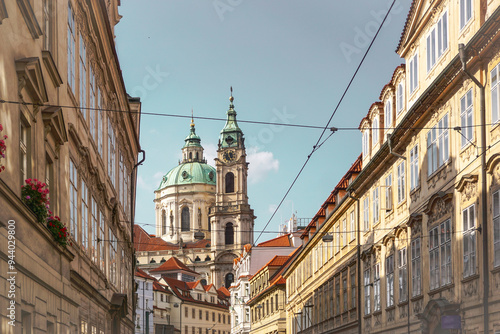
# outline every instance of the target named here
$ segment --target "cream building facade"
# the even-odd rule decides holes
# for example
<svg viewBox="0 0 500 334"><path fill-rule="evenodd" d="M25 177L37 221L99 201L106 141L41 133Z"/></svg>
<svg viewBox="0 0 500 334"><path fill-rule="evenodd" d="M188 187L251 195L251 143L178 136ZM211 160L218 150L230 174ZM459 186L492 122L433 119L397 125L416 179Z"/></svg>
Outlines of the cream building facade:
<svg viewBox="0 0 500 334"><path fill-rule="evenodd" d="M251 323L251 333L263 334L268 333L286 333L286 282L282 275L285 268L298 252L297 248L288 255L283 256L276 255L254 274L250 279L250 298L246 303L249 308L249 312L248 316Z"/></svg>
<svg viewBox="0 0 500 334"><path fill-rule="evenodd" d="M265 241L253 247L249 244L245 245L240 257L234 260L233 268L235 273L235 280L229 289L231 296L231 305L230 309L231 321L231 334L246 334L251 332L251 325L250 308L247 304L251 297L250 290L250 279L255 274L271 259L277 255L284 256L288 255L302 243L299 237L300 233L296 231L297 219L294 214L286 226L294 233L287 233L270 240Z"/></svg>
<svg viewBox="0 0 500 334"><path fill-rule="evenodd" d="M388 84L382 88L379 101L373 103L360 125L362 140L362 168L356 177L346 182L344 195L335 201L333 212L325 211L325 221L320 223L311 222L303 253L309 248L320 250L325 241L340 249L341 258L337 261L323 260L310 273L307 268L307 254L298 254L298 261L285 272L289 302L287 327L291 333L349 332L382 333L432 333L459 332L495 333L500 331L500 303L496 291L500 277L500 232L499 125L500 13L500 1L413 1L397 51L406 63L396 68ZM315 305L331 305L332 312L326 317ZM354 212L354 230L349 223L350 211Z"/></svg>
<svg viewBox="0 0 500 334"><path fill-rule="evenodd" d="M117 0L105 1L90 0L71 1L23 1L0 1L0 38L3 42L0 54L0 122L3 127L2 135L7 134L5 156L0 162L6 168L0 175L0 258L0 308L0 333L133 333L133 255L131 218L133 214L135 175L139 149L140 102L126 93L115 49L113 30L119 19ZM44 223L40 223L21 199L21 187L27 178L45 182L49 190L50 208L68 228L70 235L67 247L57 244ZM7 265L9 235L15 235L15 257L10 270ZM8 305L15 305L15 314L10 318L6 312ZM108 110L123 110L119 114Z"/></svg>

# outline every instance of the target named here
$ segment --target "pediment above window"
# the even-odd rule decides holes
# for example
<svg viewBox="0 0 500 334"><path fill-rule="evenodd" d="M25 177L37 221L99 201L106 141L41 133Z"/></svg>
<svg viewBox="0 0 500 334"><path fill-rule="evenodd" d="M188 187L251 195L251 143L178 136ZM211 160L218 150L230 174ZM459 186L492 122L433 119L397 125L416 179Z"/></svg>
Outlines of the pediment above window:
<svg viewBox="0 0 500 334"><path fill-rule="evenodd" d="M452 203L453 193L446 193L439 191L430 198L424 211L429 218L427 223L432 224L440 220L444 217L450 216L452 211Z"/></svg>
<svg viewBox="0 0 500 334"><path fill-rule="evenodd" d="M57 106L52 106L46 108L42 110L42 117L44 124L46 130L45 135L51 134L57 144L62 145L69 140L68 139L62 111L62 108Z"/></svg>
<svg viewBox="0 0 500 334"><path fill-rule="evenodd" d="M35 14L29 0L17 0L17 3L22 15L31 34L33 38L33 39L37 39L43 34L42 30L37 22Z"/></svg>
<svg viewBox="0 0 500 334"><path fill-rule="evenodd" d="M411 228L411 234L412 236L416 236L420 235L421 231L422 218L422 214L420 213L411 213L409 219L407 223L407 226Z"/></svg>
<svg viewBox="0 0 500 334"><path fill-rule="evenodd" d="M16 71L18 75L18 87L20 94L24 88L26 89L32 101L37 104L42 104L48 101L45 83L44 83L39 57L32 57L20 59L15 61L16 67Z"/></svg>
<svg viewBox="0 0 500 334"><path fill-rule="evenodd" d="M476 197L477 195L477 189L478 175L467 174L462 177L456 186L456 188L461 194L461 196L462 202L466 202Z"/></svg>
<svg viewBox="0 0 500 334"><path fill-rule="evenodd" d="M488 161L486 165L486 172L492 175L492 185L495 186L500 186L500 153L497 153L492 156Z"/></svg>
<svg viewBox="0 0 500 334"><path fill-rule="evenodd" d="M63 82L59 73L50 51L42 51L42 56L45 67L53 83L56 88L60 86Z"/></svg>

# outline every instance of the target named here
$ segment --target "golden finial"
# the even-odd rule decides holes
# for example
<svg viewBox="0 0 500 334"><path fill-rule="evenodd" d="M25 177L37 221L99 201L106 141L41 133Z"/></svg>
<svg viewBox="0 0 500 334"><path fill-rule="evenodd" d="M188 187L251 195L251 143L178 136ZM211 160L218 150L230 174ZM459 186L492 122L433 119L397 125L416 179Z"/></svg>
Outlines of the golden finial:
<svg viewBox="0 0 500 334"><path fill-rule="evenodd" d="M233 91L232 86L230 87L231 95L229 99L231 103L235 100L234 99L232 95Z"/></svg>
<svg viewBox="0 0 500 334"><path fill-rule="evenodd" d="M190 123L191 127L193 127L195 126L194 122L193 109L192 110L191 125Z"/></svg>

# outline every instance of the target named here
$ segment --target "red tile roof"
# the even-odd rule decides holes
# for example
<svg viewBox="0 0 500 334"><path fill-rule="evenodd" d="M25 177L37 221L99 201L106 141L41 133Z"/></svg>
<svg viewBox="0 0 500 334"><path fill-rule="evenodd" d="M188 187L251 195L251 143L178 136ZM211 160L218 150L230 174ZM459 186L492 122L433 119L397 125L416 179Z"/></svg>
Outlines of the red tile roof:
<svg viewBox="0 0 500 334"><path fill-rule="evenodd" d="M252 247L252 245L250 244L245 244L244 246L244 250L248 253L251 251Z"/></svg>
<svg viewBox="0 0 500 334"><path fill-rule="evenodd" d="M415 12L417 1L418 0L413 0L411 4L410 9L407 16L404 27L402 31L400 39L398 45L396 49L396 53L400 53L399 52L403 45L404 39L408 33L409 26L411 19L413 16Z"/></svg>
<svg viewBox="0 0 500 334"><path fill-rule="evenodd" d="M162 284L157 281L153 282L153 290L156 291L160 291L168 294L172 294L172 292L166 289L166 287Z"/></svg>
<svg viewBox="0 0 500 334"><path fill-rule="evenodd" d="M251 304L251 302L255 300L260 296L264 294L272 288L272 287L280 285L285 285L287 281L283 278L282 274L285 270L290 262L294 260L295 258L299 253L302 247L298 248L293 250L290 254L291 255L286 256L286 261L282 264L280 269L275 273L271 277L269 286L261 292L248 301L247 304Z"/></svg>
<svg viewBox="0 0 500 334"><path fill-rule="evenodd" d="M137 225L134 225L134 246L137 251L150 251L167 250L171 250L178 249L178 246L169 243L160 238L152 237L141 227Z"/></svg>
<svg viewBox="0 0 500 334"><path fill-rule="evenodd" d="M178 271L181 270L186 271L192 273L199 274L194 271L190 269L183 263L175 257L172 257L158 267L154 269L150 270L150 272L174 271Z"/></svg>
<svg viewBox="0 0 500 334"><path fill-rule="evenodd" d="M284 256L276 255L263 266L253 275L252 275L250 279L251 279L256 276L263 270L267 267L273 267L282 266L288 260L289 256Z"/></svg>
<svg viewBox="0 0 500 334"><path fill-rule="evenodd" d="M354 173L360 173L362 168L362 155L359 155L355 162L351 166L344 176L342 177L340 181L336 186L327 199L322 205L317 213L302 233L300 237L303 239L308 235L311 229L317 227L316 221L321 217L325 217L325 208L327 207L326 203L335 203L333 196L339 192L339 190L344 190L348 188L349 184L349 180Z"/></svg>
<svg viewBox="0 0 500 334"><path fill-rule="evenodd" d="M137 268L135 276L151 280L156 281L156 279L141 269L139 268Z"/></svg>
<svg viewBox="0 0 500 334"><path fill-rule="evenodd" d="M287 235L280 236L275 238L258 244L257 247L287 247L291 246L290 241L289 234L285 234Z"/></svg>
<svg viewBox="0 0 500 334"><path fill-rule="evenodd" d="M226 300L229 296L229 292L224 288L219 289L217 292L219 298L216 304L205 301L201 301L193 298L190 293L190 288L188 283L171 278L167 277L162 277L166 284L172 291L176 296L178 298L184 301L200 304L215 306L227 310L228 306L219 302L220 299Z"/></svg>
<svg viewBox="0 0 500 334"><path fill-rule="evenodd" d="M230 297L230 293L228 289L224 287L222 287L217 290L217 292L220 294L218 295L222 294L223 298L221 299L225 299Z"/></svg>
<svg viewBox="0 0 500 334"><path fill-rule="evenodd" d="M152 251L171 250L175 250L179 249L179 245L167 242L160 237L153 235L148 234L143 228L137 225L134 225L134 246L137 251ZM207 248L210 244L210 240L203 239L192 242L183 243L183 248L192 249L203 248Z"/></svg>

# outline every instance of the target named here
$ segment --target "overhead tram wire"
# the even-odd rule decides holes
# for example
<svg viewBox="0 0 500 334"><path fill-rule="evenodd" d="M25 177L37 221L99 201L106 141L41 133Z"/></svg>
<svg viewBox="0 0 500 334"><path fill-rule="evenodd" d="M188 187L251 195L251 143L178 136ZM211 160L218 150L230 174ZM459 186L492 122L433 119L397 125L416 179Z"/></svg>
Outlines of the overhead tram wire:
<svg viewBox="0 0 500 334"><path fill-rule="evenodd" d="M311 152L307 157L304 163L283 197L266 224L263 230L264 231L270 223L276 214L296 182L300 176L302 172L308 163L312 155L319 149L318 145L323 137L337 111L340 106L350 87L366 58L381 29L394 5L397 0L393 0L391 5L388 10L377 31L373 37L369 45L358 66L350 80L342 95L330 117L327 123L324 127L321 134L318 139ZM262 231L254 242L254 246L261 236L263 232ZM323 144L324 142L320 143Z"/></svg>
<svg viewBox="0 0 500 334"><path fill-rule="evenodd" d="M187 119L204 120L226 122L227 119L214 117L202 116L197 116L174 114L169 114L146 112L140 112L124 110L99 108L72 106L66 105L46 104L23 102L6 100L0 99L0 103L23 105L27 105L39 107L51 107L71 109L77 109L95 111L103 111L120 113L141 114L139 115L162 117L185 118ZM238 119L238 122L243 123L263 125L268 125L289 127L324 130L324 126L302 124L259 121L255 120L242 120ZM428 127L399 127L402 130L426 130L437 129L460 130L463 128L470 128L481 127L483 124L471 124L473 125L460 126L438 127L440 126ZM353 126L348 126L344 127L336 127L334 131L359 131L359 127ZM375 130L396 130L398 127L374 127ZM489 126L495 125L498 123L487 123L484 125Z"/></svg>

